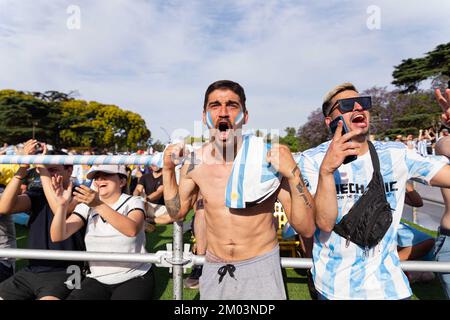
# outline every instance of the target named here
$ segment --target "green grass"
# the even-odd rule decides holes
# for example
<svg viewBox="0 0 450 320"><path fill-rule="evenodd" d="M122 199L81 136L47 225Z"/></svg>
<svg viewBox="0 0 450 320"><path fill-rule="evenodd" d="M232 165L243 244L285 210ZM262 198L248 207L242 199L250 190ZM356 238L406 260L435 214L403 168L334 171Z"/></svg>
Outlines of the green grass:
<svg viewBox="0 0 450 320"><path fill-rule="evenodd" d="M283 272L288 299L293 300L311 300L307 284L307 278L304 270L289 268L285 268ZM156 227L155 231L151 233L147 233L147 251L153 253L162 250L166 250L166 244L172 242L173 229L172 225L161 225ZM425 300L446 299L438 280L436 279L427 283L416 283L411 285L414 294L413 300ZM168 268L156 268L155 275L156 283L155 294L155 298L161 300L172 300L173 294L172 290L173 286L172 274L170 273ZM27 228L16 224L17 239L19 248L26 248ZM199 294L198 290L190 289L183 289L183 300L195 300L199 299ZM409 224L435 237L437 233L407 222ZM26 261L22 259L18 259L16 263L17 268L19 269L26 265ZM185 243L190 243L190 232L186 232L183 238ZM187 217L188 222L192 219L192 211ZM189 268L184 276L186 279L190 272Z"/></svg>

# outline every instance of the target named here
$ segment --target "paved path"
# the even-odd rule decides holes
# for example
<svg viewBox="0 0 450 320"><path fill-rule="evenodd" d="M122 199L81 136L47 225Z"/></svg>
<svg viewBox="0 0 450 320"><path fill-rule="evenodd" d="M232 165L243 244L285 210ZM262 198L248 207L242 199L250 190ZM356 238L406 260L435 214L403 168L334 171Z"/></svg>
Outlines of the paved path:
<svg viewBox="0 0 450 320"><path fill-rule="evenodd" d="M440 223L440 222L444 208L442 195L440 191L440 188L427 186L416 182L415 185L416 189L422 197L424 201L424 206L420 208L416 208L416 214L414 218L412 207L405 205L403 212L403 218L407 220L415 223L430 230L436 231Z"/></svg>

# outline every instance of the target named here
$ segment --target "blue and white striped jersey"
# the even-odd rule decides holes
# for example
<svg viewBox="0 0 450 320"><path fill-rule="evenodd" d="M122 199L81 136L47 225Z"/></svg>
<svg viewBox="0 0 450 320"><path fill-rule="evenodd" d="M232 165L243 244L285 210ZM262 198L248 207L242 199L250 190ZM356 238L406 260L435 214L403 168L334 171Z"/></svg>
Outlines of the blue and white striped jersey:
<svg viewBox="0 0 450 320"><path fill-rule="evenodd" d="M448 162L445 157L425 158L414 152L408 152L404 144L397 142L382 143L377 141L373 143L377 151L380 163L387 199L393 209L393 222L382 240L375 248L371 249L368 256L364 254L364 250L352 242L346 248L346 240L333 232L329 233L317 229L314 236L313 259L313 267L312 272L315 285L317 290L328 299L401 299L409 297L412 293L407 278L401 270L397 250L397 230L400 220L404 203L406 181L412 177L421 178L428 182ZM340 167L334 172L338 206L338 216L336 222L337 224L363 193L372 178L373 168L370 153L367 152L354 161ZM316 147L303 152L299 159L298 164L307 185L311 193L315 194L317 188L319 169L328 148L330 140Z"/></svg>

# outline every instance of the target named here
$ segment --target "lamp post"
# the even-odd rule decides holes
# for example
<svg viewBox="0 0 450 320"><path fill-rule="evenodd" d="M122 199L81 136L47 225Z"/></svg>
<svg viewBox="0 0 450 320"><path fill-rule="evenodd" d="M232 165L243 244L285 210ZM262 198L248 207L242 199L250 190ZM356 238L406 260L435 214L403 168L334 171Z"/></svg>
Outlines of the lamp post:
<svg viewBox="0 0 450 320"><path fill-rule="evenodd" d="M38 121L33 121L32 124L32 138L34 141L35 137L35 128L38 124Z"/></svg>
<svg viewBox="0 0 450 320"><path fill-rule="evenodd" d="M170 145L171 141L171 138L169 134L165 128L161 126L160 128L165 132L168 137L168 142Z"/></svg>

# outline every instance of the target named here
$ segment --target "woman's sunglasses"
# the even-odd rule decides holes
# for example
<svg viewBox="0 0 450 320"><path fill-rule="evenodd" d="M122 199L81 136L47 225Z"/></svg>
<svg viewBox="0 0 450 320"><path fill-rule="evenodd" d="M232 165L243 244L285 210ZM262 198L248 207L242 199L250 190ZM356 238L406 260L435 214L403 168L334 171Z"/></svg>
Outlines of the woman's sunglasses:
<svg viewBox="0 0 450 320"><path fill-rule="evenodd" d="M354 108L355 103L358 103L364 109L362 110L367 110L371 109L372 105L371 98L370 96L362 96L358 97L342 99L337 100L335 104L333 105L328 114L329 116L337 107L341 113L346 113L352 111Z"/></svg>

